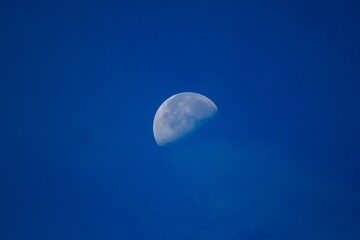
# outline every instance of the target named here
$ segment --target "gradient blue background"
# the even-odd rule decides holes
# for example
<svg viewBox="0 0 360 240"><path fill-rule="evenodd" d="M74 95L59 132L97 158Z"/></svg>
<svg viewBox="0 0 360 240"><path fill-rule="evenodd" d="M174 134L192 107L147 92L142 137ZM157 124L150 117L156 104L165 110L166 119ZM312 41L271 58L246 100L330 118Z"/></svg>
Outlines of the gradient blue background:
<svg viewBox="0 0 360 240"><path fill-rule="evenodd" d="M360 7L358 1L196 1L18 1L2 0L0 6L0 239L60 239L133 239L159 240L210 239L228 240L249 239L360 239L360 179L359 175L360 111L359 103L360 55ZM165 148L157 147L152 135L152 121L156 110L167 97L182 91L193 91L206 95L217 104L220 113L208 125L186 140Z"/></svg>

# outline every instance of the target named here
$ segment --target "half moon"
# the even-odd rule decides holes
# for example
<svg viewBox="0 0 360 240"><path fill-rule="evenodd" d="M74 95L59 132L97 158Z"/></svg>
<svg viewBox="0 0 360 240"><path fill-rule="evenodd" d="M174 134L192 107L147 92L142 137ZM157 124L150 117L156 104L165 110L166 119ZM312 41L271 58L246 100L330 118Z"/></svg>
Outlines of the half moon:
<svg viewBox="0 0 360 240"><path fill-rule="evenodd" d="M153 123L153 132L156 142L160 146L173 142L183 137L193 131L202 123L213 116L218 110L216 105L208 98L200 94L191 92L182 92L174 95L165 100L158 109L155 115Z"/></svg>

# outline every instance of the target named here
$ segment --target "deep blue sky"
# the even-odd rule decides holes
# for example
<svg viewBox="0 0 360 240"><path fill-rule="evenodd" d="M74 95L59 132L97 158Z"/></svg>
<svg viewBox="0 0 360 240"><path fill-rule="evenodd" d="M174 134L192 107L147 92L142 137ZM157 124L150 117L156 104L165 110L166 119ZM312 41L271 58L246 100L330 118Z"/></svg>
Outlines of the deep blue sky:
<svg viewBox="0 0 360 240"><path fill-rule="evenodd" d="M358 1L212 1L42 1L18 1L2 0L0 7L0 239L51 239L55 240L102 239L190 240L209 239L233 240L244 239L360 239L360 136L360 87L360 7ZM152 135L152 122L156 109L167 97L182 91L198 92L212 99L220 109L217 117L200 131L186 140L165 148L157 147Z"/></svg>

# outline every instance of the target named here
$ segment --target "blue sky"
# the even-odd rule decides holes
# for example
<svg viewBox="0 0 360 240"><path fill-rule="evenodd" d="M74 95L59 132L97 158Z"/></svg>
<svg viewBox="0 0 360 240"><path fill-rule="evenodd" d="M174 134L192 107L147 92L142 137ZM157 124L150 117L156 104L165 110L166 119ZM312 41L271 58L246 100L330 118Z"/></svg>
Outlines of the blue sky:
<svg viewBox="0 0 360 240"><path fill-rule="evenodd" d="M140 1L1 1L0 6L0 111L0 239L7 239L311 239L360 239L359 145L360 121L359 93L360 63L360 5L354 1L159 1ZM198 92L212 99L220 110L216 118L190 138L168 147L157 147L152 134L152 121L157 108L169 96L182 91Z"/></svg>

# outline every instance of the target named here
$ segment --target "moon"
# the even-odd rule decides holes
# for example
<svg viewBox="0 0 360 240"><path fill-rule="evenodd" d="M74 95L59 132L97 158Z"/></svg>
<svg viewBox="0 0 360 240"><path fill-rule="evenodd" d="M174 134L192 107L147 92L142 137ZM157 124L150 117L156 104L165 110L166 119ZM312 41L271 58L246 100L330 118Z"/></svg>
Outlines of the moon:
<svg viewBox="0 0 360 240"><path fill-rule="evenodd" d="M157 145L162 146L171 143L187 135L196 129L202 123L214 116L218 109L216 105L208 98L200 94L192 92L183 92L174 95L165 100L158 109L153 120L153 132Z"/></svg>

